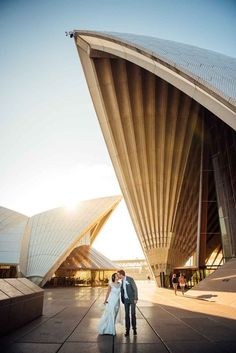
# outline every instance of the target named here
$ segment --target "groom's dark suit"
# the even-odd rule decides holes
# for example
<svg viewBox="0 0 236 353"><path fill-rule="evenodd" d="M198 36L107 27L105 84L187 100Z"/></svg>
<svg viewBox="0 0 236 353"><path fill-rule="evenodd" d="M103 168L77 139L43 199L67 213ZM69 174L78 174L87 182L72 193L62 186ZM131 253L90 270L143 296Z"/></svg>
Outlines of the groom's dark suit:
<svg viewBox="0 0 236 353"><path fill-rule="evenodd" d="M125 313L126 331L129 332L130 330L130 306L131 308L131 317L132 327L136 332L136 304L137 303L133 302L138 300L138 292L137 287L133 278L127 276L122 280L121 293L121 300L125 307ZM126 290L128 298L125 298L124 283L125 280L126 282Z"/></svg>

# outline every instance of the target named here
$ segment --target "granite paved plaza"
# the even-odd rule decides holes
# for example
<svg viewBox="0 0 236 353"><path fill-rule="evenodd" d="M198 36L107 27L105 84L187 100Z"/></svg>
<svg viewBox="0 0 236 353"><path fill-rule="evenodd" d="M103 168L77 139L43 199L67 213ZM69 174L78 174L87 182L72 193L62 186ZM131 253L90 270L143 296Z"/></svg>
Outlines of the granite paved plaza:
<svg viewBox="0 0 236 353"><path fill-rule="evenodd" d="M109 336L98 336L97 327L102 312L104 296L106 289L98 288L58 288L45 290L44 313L42 317L0 339L0 353L6 353L101 353L157 353L165 353L169 352L178 353L207 353L211 352L218 353L236 352L236 308L215 303L213 298L209 301L188 298L187 294L183 297L179 292L176 297L171 289L156 288L151 280L150 282L137 282L139 289L139 299L137 311L137 323L138 333L136 337L131 334L129 338L123 337L124 329L121 325L117 324L117 333L115 337Z"/></svg>

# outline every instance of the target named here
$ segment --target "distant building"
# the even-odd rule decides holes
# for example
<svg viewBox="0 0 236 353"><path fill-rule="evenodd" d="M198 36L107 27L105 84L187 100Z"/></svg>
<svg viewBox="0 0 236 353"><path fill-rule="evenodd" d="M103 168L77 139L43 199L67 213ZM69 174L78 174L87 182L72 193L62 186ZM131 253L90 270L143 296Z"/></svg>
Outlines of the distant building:
<svg viewBox="0 0 236 353"><path fill-rule="evenodd" d="M126 273L127 275L132 277L136 280L144 280L151 279L152 275L150 269L146 260L144 259L133 259L131 260L113 260L113 264L115 264L116 265L118 269L123 269Z"/></svg>
<svg viewBox="0 0 236 353"><path fill-rule="evenodd" d="M236 78L236 59L208 50L167 40L129 34L109 33L86 31L74 31L73 36L76 44L99 121L123 194L144 253L158 283L163 274L169 275L174 268L183 266L191 257L197 269L215 263L220 264L236 256Z"/></svg>
<svg viewBox="0 0 236 353"><path fill-rule="evenodd" d="M93 269L96 263L96 271L101 265L101 270L112 270L116 267L107 259L94 250L89 249L101 229L121 200L121 196L114 196L79 202L75 209L70 211L65 208L59 208L51 210L29 217L0 206L0 277L14 277L21 276L26 277L40 286L44 286L55 274L66 259L75 259L75 247L79 255L83 249L88 249L83 255L89 255L87 259L83 258L81 265L84 269L87 263L89 271ZM76 263L79 269L80 264ZM91 262L94 266L90 266Z"/></svg>

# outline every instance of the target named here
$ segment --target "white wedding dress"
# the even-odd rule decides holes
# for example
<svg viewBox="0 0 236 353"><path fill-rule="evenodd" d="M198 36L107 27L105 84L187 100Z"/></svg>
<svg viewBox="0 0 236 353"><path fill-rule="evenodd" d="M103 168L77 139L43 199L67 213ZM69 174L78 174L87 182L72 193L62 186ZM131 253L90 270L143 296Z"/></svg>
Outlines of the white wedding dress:
<svg viewBox="0 0 236 353"><path fill-rule="evenodd" d="M99 334L103 335L104 334L116 335L115 334L115 324L117 316L119 316L118 320L121 322L120 303L120 297L121 285L117 286L111 283L112 284L108 284L111 286L111 291L108 298L108 302L105 306L105 308L102 316L99 323L98 330Z"/></svg>

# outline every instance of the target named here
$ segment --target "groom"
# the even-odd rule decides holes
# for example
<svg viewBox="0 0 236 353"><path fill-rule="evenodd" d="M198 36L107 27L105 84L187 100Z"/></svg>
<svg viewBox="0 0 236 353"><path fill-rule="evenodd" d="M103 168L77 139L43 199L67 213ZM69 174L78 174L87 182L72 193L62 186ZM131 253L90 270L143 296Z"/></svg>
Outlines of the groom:
<svg viewBox="0 0 236 353"><path fill-rule="evenodd" d="M130 307L131 309L131 319L133 331L133 335L137 335L136 324L136 305L138 298L138 291L134 279L126 275L124 270L120 270L116 273L118 273L118 277L122 280L121 291L121 300L125 307L125 318L126 330L125 337L129 337L130 325Z"/></svg>

